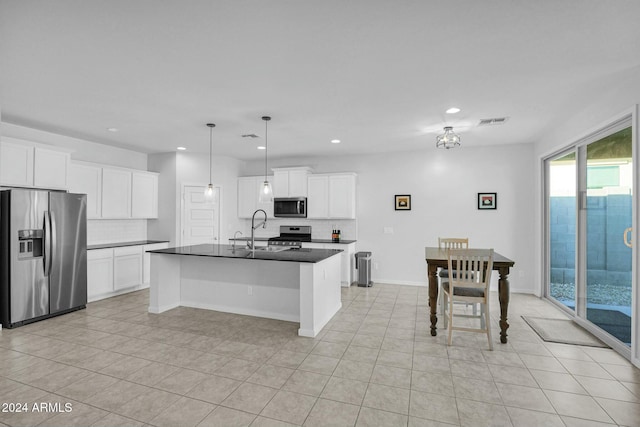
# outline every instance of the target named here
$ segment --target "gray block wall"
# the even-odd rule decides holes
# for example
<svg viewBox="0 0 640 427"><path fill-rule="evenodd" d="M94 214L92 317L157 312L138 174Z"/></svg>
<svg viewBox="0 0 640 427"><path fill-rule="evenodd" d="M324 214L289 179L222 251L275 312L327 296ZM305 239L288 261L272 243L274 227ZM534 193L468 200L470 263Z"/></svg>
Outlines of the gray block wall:
<svg viewBox="0 0 640 427"><path fill-rule="evenodd" d="M631 286L631 249L623 244L623 233L626 228L631 226L630 222L632 211L632 197L628 195L608 195L610 196L589 197L587 207L587 284L607 284L619 286ZM550 202L551 211L550 221L551 279L551 283L575 283L575 270L576 204L575 197L551 197Z"/></svg>

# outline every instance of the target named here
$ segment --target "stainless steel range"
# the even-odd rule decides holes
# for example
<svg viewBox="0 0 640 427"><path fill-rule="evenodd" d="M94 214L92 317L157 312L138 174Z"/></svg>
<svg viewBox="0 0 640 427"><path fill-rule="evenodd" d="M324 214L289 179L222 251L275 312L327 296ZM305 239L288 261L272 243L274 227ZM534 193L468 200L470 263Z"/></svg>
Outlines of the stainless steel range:
<svg viewBox="0 0 640 427"><path fill-rule="evenodd" d="M312 226L280 226L280 235L269 239L268 244L270 246L286 246L292 248L301 248L303 242L311 242L311 236Z"/></svg>

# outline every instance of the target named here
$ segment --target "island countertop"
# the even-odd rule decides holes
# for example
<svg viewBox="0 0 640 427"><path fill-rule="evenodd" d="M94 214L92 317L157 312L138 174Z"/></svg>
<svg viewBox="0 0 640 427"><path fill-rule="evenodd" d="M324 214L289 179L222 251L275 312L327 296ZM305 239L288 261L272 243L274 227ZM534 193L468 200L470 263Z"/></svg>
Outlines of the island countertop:
<svg viewBox="0 0 640 427"><path fill-rule="evenodd" d="M246 259L250 259L293 262L306 263L317 263L342 252L342 250L336 249L289 249L277 252L262 250L253 251L237 246L233 250L233 245L219 244L202 244L196 245L170 248L148 251L150 253L174 255L225 258Z"/></svg>

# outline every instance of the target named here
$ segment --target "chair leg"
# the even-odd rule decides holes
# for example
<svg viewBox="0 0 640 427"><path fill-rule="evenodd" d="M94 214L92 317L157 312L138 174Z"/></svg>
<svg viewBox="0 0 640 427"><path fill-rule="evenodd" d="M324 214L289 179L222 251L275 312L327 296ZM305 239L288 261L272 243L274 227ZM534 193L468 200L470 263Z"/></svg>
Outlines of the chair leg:
<svg viewBox="0 0 640 427"><path fill-rule="evenodd" d="M489 344L489 348L492 352L493 348L493 344L491 332L491 327L489 309L488 305L483 304L482 306L484 310L484 316L482 317L485 321L486 328Z"/></svg>
<svg viewBox="0 0 640 427"><path fill-rule="evenodd" d="M448 323L448 345L451 346L452 344L453 318L453 298L450 298L449 301Z"/></svg>
<svg viewBox="0 0 640 427"><path fill-rule="evenodd" d="M485 311L486 309L484 304L480 304L480 317L481 329L485 329L486 325ZM476 315L476 306L474 303L474 315Z"/></svg>
<svg viewBox="0 0 640 427"><path fill-rule="evenodd" d="M448 315L446 309L447 304L448 306L448 300L447 295L443 292L441 292L441 306L440 304L441 312L441 316L443 320L443 327L446 329L448 326Z"/></svg>

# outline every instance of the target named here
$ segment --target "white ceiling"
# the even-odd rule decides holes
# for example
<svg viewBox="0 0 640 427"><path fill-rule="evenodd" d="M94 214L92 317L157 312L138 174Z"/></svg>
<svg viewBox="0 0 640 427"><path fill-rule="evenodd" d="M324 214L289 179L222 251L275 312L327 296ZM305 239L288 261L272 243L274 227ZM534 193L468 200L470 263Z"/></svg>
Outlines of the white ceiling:
<svg viewBox="0 0 640 427"><path fill-rule="evenodd" d="M463 145L473 146L532 142L586 101L597 102L597 94L588 92L617 73L640 65L640 1L540 0L430 0L186 0L0 1L0 105L3 121L150 153L172 151L180 144L195 152L208 152L209 134L206 122L215 122L214 153L249 160L264 156L255 147L264 140L241 138L242 133L264 135L263 114L274 117L269 125L269 157L334 155L432 148L444 125L452 125L461 136ZM475 127L480 119L509 116L504 126ZM463 109L456 116L443 113L452 105ZM330 144L332 138L342 139L342 144ZM107 132L108 127L119 128L117 133Z"/></svg>

